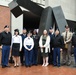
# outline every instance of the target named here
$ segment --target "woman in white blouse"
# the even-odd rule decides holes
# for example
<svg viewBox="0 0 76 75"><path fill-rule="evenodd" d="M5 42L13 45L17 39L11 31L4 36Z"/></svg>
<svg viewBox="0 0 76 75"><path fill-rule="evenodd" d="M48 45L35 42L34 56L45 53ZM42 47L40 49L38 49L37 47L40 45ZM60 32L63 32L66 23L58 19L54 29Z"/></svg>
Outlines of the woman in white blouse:
<svg viewBox="0 0 76 75"><path fill-rule="evenodd" d="M19 36L19 31L20 30L16 29L14 31L14 36L12 38L12 46L11 44L12 48L12 54L14 61L15 65L14 63L14 67L18 67L19 65L19 52L21 51L22 45L22 39L20 35Z"/></svg>
<svg viewBox="0 0 76 75"><path fill-rule="evenodd" d="M31 33L28 33L26 38L24 40L25 54L25 63L26 67L31 67L32 66L32 62L33 52L34 42L32 38L31 37Z"/></svg>

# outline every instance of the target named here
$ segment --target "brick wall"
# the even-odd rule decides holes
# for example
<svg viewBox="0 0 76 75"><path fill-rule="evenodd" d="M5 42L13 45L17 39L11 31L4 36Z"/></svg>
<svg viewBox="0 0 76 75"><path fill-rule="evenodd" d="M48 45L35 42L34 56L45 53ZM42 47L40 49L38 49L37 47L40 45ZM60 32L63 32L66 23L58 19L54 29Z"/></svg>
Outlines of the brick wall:
<svg viewBox="0 0 76 75"><path fill-rule="evenodd" d="M0 32L1 32L4 30L4 26L7 25L11 26L10 25L10 21L11 23L10 18L10 11L8 7L0 6Z"/></svg>

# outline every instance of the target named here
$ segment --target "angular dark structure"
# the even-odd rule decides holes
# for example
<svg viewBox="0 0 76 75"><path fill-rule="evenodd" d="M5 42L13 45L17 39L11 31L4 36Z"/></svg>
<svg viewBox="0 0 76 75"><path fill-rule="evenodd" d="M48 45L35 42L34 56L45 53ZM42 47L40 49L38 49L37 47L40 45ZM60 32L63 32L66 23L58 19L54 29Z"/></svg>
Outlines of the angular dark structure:
<svg viewBox="0 0 76 75"><path fill-rule="evenodd" d="M12 1L9 5L10 10L16 18L22 14L23 13L21 9L16 1Z"/></svg>
<svg viewBox="0 0 76 75"><path fill-rule="evenodd" d="M21 6L27 9L33 13L39 16L41 16L42 12L44 8L41 7L37 4L29 0L17 0L17 3Z"/></svg>
<svg viewBox="0 0 76 75"><path fill-rule="evenodd" d="M39 37L41 35L44 29L49 30L50 27L54 25L55 22L56 28L58 28L60 31L61 34L65 29L65 25L67 25L67 23L62 10L61 6L56 7L52 8L50 6L46 8L45 9L40 6L36 3L35 3L30 0L15 0L10 3L9 4L10 9L11 11L14 15L16 17L20 16L22 13L24 17L23 16L23 21L24 25L23 26L28 29L32 29L39 28ZM20 7L18 6L21 6L28 10L30 11L22 11Z"/></svg>
<svg viewBox="0 0 76 75"><path fill-rule="evenodd" d="M26 9L27 9L33 13L39 16L41 16L42 12L44 8L41 7L37 4L29 0L15 0L17 1L13 1L10 3L9 4L10 9L14 16L17 17L21 15L22 13L22 11L20 7L18 6L21 6L25 8Z"/></svg>
<svg viewBox="0 0 76 75"><path fill-rule="evenodd" d="M59 7L54 7L53 9L53 13L55 18L56 24L60 31L61 34L65 29L65 25L67 25L67 22L64 16L61 6L57 6Z"/></svg>
<svg viewBox="0 0 76 75"><path fill-rule="evenodd" d="M46 29L48 31L51 26L53 26L54 22L54 18L52 8L50 6L48 7L43 10L40 22L39 29L39 36L42 34L44 29Z"/></svg>

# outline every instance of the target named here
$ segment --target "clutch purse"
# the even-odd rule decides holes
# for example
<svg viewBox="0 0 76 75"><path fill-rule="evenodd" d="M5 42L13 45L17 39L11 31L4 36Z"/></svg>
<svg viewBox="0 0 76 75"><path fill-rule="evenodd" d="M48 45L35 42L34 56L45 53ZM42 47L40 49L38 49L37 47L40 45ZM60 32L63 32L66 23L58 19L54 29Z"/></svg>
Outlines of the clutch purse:
<svg viewBox="0 0 76 75"><path fill-rule="evenodd" d="M68 48L68 44L65 44L65 48L67 49Z"/></svg>

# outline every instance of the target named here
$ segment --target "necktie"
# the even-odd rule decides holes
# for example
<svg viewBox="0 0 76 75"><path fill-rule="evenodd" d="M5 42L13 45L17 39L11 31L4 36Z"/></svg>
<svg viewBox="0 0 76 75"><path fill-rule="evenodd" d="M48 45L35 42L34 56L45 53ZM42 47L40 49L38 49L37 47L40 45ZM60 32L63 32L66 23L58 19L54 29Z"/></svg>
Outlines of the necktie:
<svg viewBox="0 0 76 75"><path fill-rule="evenodd" d="M66 42L67 40L67 33L66 31L65 40Z"/></svg>

